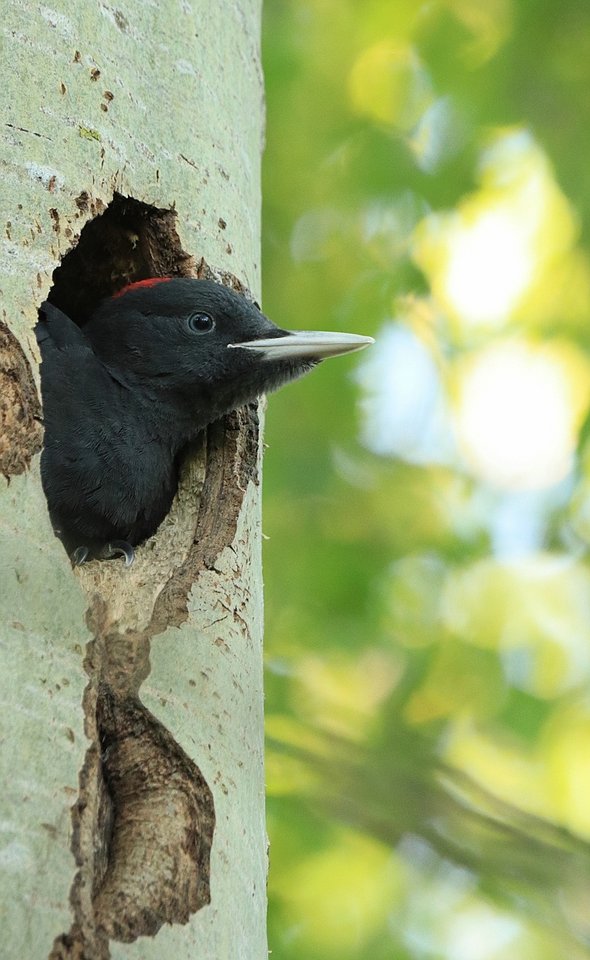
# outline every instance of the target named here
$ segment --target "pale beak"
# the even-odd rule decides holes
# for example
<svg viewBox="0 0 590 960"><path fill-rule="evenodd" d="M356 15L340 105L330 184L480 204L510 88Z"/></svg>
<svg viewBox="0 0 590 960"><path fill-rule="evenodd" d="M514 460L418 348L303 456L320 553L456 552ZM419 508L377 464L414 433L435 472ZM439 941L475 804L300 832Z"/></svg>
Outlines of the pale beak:
<svg viewBox="0 0 590 960"><path fill-rule="evenodd" d="M263 358L268 360L289 359L294 360L306 358L319 360L361 350L375 342L371 337L345 333L317 331L292 331L286 336L274 338L269 338L228 345L229 348L238 348L250 350L262 354Z"/></svg>

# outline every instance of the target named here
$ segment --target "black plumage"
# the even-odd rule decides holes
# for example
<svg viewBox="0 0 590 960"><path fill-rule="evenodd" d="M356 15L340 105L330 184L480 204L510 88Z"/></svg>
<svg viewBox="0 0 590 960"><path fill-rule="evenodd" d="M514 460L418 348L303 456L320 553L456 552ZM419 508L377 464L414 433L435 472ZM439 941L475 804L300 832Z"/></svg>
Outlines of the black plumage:
<svg viewBox="0 0 590 960"><path fill-rule="evenodd" d="M281 331L251 301L212 281L173 279L136 283L103 302L83 327L78 327L61 310L47 302L42 305L36 330L42 356L41 375L45 436L41 462L42 480L54 528L69 550L81 550L77 557L106 555L113 540L135 545L152 535L168 511L177 487L178 461L184 447L197 433L220 416L304 374L323 358L363 347L371 340L353 335Z"/></svg>

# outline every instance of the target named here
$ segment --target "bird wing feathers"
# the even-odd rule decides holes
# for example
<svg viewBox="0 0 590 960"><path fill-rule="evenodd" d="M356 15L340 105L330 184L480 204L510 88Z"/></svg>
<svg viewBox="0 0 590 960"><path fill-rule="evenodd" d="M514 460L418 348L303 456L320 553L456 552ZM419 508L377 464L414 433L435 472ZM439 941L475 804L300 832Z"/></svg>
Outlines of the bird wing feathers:
<svg viewBox="0 0 590 960"><path fill-rule="evenodd" d="M42 385L45 438L41 466L43 482L53 523L63 539L67 539L68 528L81 529L89 536L98 535L104 522L101 501L116 469L109 459L112 455L105 425L117 419L120 389L95 354L89 341L81 329L53 304L43 302L35 330L42 357ZM119 490L113 498L118 509L124 514L124 497Z"/></svg>
<svg viewBox="0 0 590 960"><path fill-rule="evenodd" d="M80 545L121 536L136 543L154 530L166 512L175 489L176 475L166 463L166 479L158 479L156 468L163 459L147 436L137 401L132 392L118 381L96 355L89 340L81 329L53 304L46 302L40 308L36 334L42 357L41 371L45 436L41 467L43 483L54 527L67 545L73 549ZM145 484L163 487L162 498L152 508L153 517L143 508L146 497Z"/></svg>
<svg viewBox="0 0 590 960"><path fill-rule="evenodd" d="M43 352L49 347L61 350L72 348L77 348L92 353L92 349L88 340L77 325L59 309L46 300L41 306L39 312L39 319L35 329L37 340ZM45 342L49 340L51 346Z"/></svg>

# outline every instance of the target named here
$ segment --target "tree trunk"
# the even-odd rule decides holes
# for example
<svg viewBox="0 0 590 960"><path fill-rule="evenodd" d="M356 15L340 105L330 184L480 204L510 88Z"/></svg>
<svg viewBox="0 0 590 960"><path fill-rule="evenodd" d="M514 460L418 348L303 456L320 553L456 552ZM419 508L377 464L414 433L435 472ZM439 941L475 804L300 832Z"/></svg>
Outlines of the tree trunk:
<svg viewBox="0 0 590 960"><path fill-rule="evenodd" d="M20 0L4 7L4 107L0 175L3 227L0 338L0 675L1 723L0 958L50 958L266 959L262 672L262 589L260 551L259 416L255 405L214 424L188 454L172 511L127 569L120 560L92 562L74 570L50 526L39 477L40 421L36 309L46 296L80 322L97 301L131 281L155 275L210 276L259 297L260 165L263 122L263 94L259 52L260 0L161 0L123 0L120 8L84 0L53 0L52 8Z"/></svg>

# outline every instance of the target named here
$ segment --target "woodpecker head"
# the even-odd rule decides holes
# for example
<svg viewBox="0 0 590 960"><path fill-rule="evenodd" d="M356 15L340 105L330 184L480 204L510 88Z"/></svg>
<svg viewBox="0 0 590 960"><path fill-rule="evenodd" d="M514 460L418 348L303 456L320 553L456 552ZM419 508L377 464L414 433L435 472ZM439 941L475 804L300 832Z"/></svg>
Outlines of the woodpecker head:
<svg viewBox="0 0 590 960"><path fill-rule="evenodd" d="M199 412L207 413L207 422L306 373L323 359L361 349L373 342L372 338L343 333L288 331L279 328L246 298L213 281L187 279L154 279L133 284L101 304L83 329L94 350L116 379L132 388L140 386L143 394L177 408L191 420L194 430L203 426Z"/></svg>

